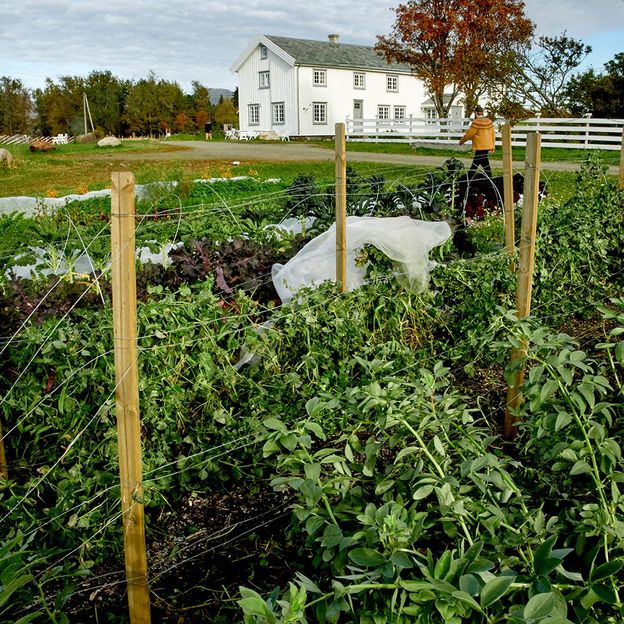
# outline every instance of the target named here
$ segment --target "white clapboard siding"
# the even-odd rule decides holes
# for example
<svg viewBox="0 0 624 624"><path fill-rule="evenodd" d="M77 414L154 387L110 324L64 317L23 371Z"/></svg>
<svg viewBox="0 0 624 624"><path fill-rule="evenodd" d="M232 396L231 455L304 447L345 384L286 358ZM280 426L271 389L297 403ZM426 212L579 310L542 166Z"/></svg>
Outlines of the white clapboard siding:
<svg viewBox="0 0 624 624"><path fill-rule="evenodd" d="M579 119L555 118L536 118L524 120L512 126L512 145L519 146L526 145L526 132L540 132L542 146L584 149L621 150L624 120L583 118ZM348 140L353 141L397 142L412 142L429 141L444 144L457 143L471 123L470 119L457 120L449 119L430 120L419 118L410 118L399 122L392 120L365 119L355 121L350 118L346 119ZM505 119L496 119L497 143L500 144L500 127L505 123Z"/></svg>

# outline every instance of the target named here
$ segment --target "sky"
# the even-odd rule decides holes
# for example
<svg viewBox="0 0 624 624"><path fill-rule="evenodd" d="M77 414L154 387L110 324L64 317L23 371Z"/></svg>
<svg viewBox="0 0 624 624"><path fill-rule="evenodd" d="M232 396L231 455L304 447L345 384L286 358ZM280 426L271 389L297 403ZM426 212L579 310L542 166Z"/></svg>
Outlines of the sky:
<svg viewBox="0 0 624 624"><path fill-rule="evenodd" d="M20 79L27 88L43 88L47 77L57 82L60 76L86 76L92 71L110 70L118 78L134 80L145 78L151 70L160 79L177 82L185 92L191 92L193 80L211 88L235 89L238 77L230 71L231 65L259 33L325 41L330 33L339 33L341 43L374 45L378 34L389 34L394 20L393 6L398 6L399 0L241 0L230 2L211 0L0 0L0 75ZM592 46L593 50L582 67L602 71L604 63L624 49L624 0L525 0L526 15L536 23L538 34L555 35L563 32Z"/></svg>

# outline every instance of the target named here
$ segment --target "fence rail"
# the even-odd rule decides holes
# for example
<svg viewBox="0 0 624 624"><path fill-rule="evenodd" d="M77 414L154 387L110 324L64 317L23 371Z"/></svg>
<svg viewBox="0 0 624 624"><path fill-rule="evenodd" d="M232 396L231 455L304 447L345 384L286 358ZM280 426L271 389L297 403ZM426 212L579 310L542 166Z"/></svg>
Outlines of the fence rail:
<svg viewBox="0 0 624 624"><path fill-rule="evenodd" d="M621 150L624 120L583 118L534 118L524 120L513 125L511 138L513 146L525 146L527 132L539 132L542 137L542 147L551 147L585 149ZM398 120L364 119L346 119L347 141L395 142L422 144L430 143L444 145L456 144L470 125L471 119L427 119L412 117ZM497 130L497 144L501 145L500 128L507 120L495 118L494 123Z"/></svg>
<svg viewBox="0 0 624 624"><path fill-rule="evenodd" d="M16 134L14 135L0 135L0 145L16 145L29 144L35 141L43 141L55 145L73 143L75 139L75 137L64 134L59 134L53 137L45 136L35 136L24 134Z"/></svg>

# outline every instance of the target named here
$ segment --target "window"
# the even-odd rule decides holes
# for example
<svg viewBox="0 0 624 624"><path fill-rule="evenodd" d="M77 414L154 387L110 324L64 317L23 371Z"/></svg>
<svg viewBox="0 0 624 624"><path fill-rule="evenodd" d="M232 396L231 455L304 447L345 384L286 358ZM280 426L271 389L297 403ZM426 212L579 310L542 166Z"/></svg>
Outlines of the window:
<svg viewBox="0 0 624 624"><path fill-rule="evenodd" d="M327 86L326 75L326 70L322 69L313 69L313 86Z"/></svg>
<svg viewBox="0 0 624 624"><path fill-rule="evenodd" d="M272 114L273 124L277 125L278 124L285 124L285 115L284 102L278 102L272 104Z"/></svg>
<svg viewBox="0 0 624 624"><path fill-rule="evenodd" d="M435 108L428 108L426 109L425 110L425 117L427 121L427 123L434 123L434 121L438 118L437 116L437 112Z"/></svg>
<svg viewBox="0 0 624 624"><path fill-rule="evenodd" d="M406 116L406 107L402 105L398 105L394 107L394 119L397 120L404 120Z"/></svg>
<svg viewBox="0 0 624 624"><path fill-rule="evenodd" d="M396 92L398 92L398 76L391 75L387 75L386 78L386 85L387 91Z"/></svg>
<svg viewBox="0 0 624 624"><path fill-rule="evenodd" d="M390 118L390 106L388 105L378 105L377 110L377 118L380 120L389 120Z"/></svg>
<svg viewBox="0 0 624 624"><path fill-rule="evenodd" d="M262 45L260 45L260 58L262 59L266 59L268 55L268 51L266 46Z"/></svg>
<svg viewBox="0 0 624 624"><path fill-rule="evenodd" d="M365 87L365 75L366 74L357 72L353 74L353 87L356 89L364 89Z"/></svg>
<svg viewBox="0 0 624 624"><path fill-rule="evenodd" d="M261 71L263 72L259 72L259 88L268 88L270 85L270 72L268 71Z"/></svg>
<svg viewBox="0 0 624 624"><path fill-rule="evenodd" d="M327 104L324 102L313 102L313 124L327 124Z"/></svg>
<svg viewBox="0 0 624 624"><path fill-rule="evenodd" d="M249 125L259 125L260 121L260 104L250 104L248 108L249 118Z"/></svg>

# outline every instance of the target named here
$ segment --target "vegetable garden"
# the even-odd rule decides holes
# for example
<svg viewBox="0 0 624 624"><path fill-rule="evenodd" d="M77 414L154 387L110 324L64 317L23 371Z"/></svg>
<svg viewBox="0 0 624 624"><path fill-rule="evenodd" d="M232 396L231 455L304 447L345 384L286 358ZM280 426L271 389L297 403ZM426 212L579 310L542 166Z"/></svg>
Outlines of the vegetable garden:
<svg viewBox="0 0 624 624"><path fill-rule="evenodd" d="M516 278L504 245L503 220L497 206L484 203L468 211L455 192L467 173L457 160L421 176L402 168L376 176L347 171L348 214L449 222L453 238L430 253L437 264L424 291L405 290L392 262L375 247L365 246L357 259L366 267L366 284L343 294L331 281L302 291L284 305L271 282L271 266L285 262L333 222L334 184L304 173L289 181L227 180L158 186L137 202L136 241L160 255L168 244L181 242L164 264L147 263L137 268L139 379L148 573L153 622L326 623L614 623L623 621L621 586L624 579L624 464L622 459L624 346L624 192L595 159L586 160L564 200L548 193L540 201L532 315L520 320L514 315ZM42 208L33 219L15 213L0 217L1 413L7 477L0 484L0 620L4 622L127 622L118 464L110 271L110 197L71 202L54 212ZM519 364L526 368L515 441L502 437L506 384ZM15 278L15 264L37 263L33 279ZM298 233L268 226L295 217L303 227ZM526 344L526 357L510 365L511 350ZM93 271L76 270L81 254L88 253Z"/></svg>

